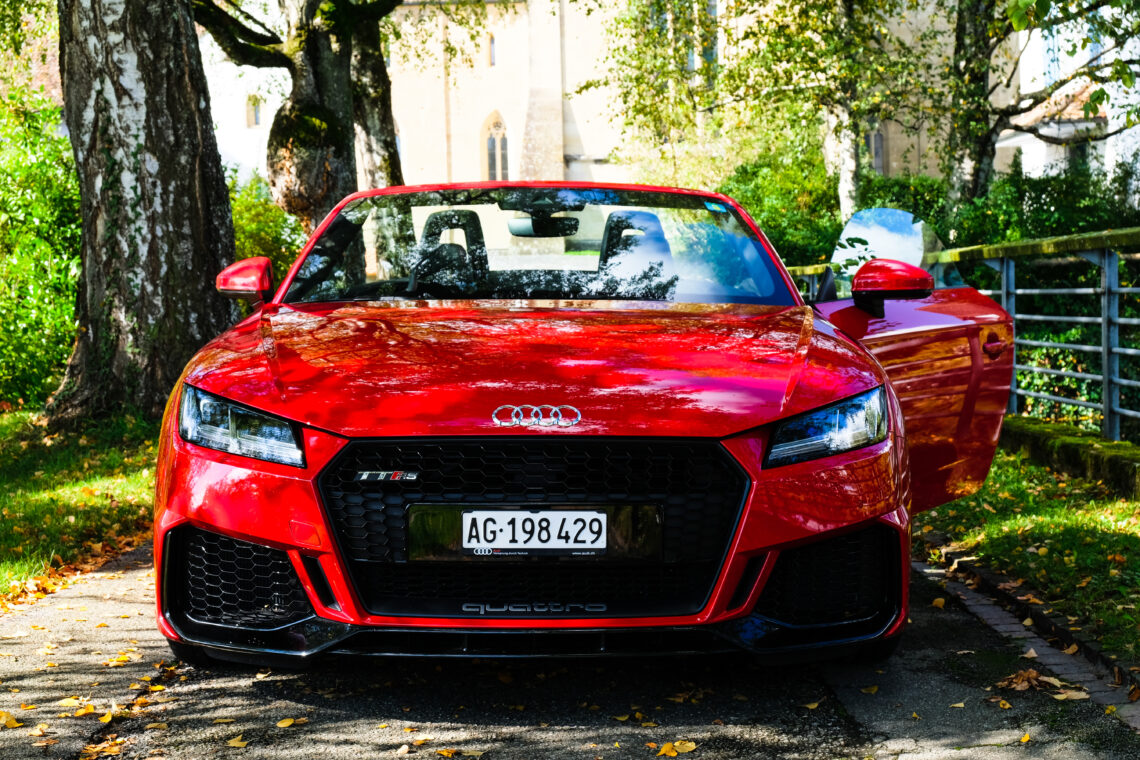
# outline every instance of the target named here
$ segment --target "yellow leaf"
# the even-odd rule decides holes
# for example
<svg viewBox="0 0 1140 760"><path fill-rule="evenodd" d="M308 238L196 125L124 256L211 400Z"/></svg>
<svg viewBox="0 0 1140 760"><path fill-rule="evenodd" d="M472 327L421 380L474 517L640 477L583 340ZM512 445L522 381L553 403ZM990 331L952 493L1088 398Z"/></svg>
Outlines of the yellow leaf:
<svg viewBox="0 0 1140 760"><path fill-rule="evenodd" d="M415 732L419 730L418 728L414 727L405 727L402 731L409 732Z"/></svg>
<svg viewBox="0 0 1140 760"><path fill-rule="evenodd" d="M1115 705L1108 705L1105 710L1105 714L1111 715L1115 713L1117 709Z"/></svg>
<svg viewBox="0 0 1140 760"><path fill-rule="evenodd" d="M676 757L678 753L675 749L673 743L667 741L660 749L656 756Z"/></svg>
<svg viewBox="0 0 1140 760"><path fill-rule="evenodd" d="M945 605L945 598L941 597L937 597L932 601L931 606L936 608L943 609Z"/></svg>
<svg viewBox="0 0 1140 760"><path fill-rule="evenodd" d="M21 703L20 707L24 710L34 710L38 709L38 706L33 704L27 704Z"/></svg>
<svg viewBox="0 0 1140 760"><path fill-rule="evenodd" d="M876 694L879 688L877 685L870 685L872 686L865 687L861 689L861 692L867 694L872 694L870 695Z"/></svg>
<svg viewBox="0 0 1140 760"><path fill-rule="evenodd" d="M95 710L94 705L89 703L79 708L73 715L77 717L93 713Z"/></svg>
<svg viewBox="0 0 1140 760"><path fill-rule="evenodd" d="M453 757L459 751L455 749L441 749L436 751L436 754L444 757L449 758Z"/></svg>
<svg viewBox="0 0 1140 760"><path fill-rule="evenodd" d="M384 723L385 724L381 724L377 727L382 728L387 728L388 726L388 724Z"/></svg>
<svg viewBox="0 0 1140 760"><path fill-rule="evenodd" d="M657 723L650 721L640 723L641 727L645 728L652 727L657 727L658 725Z"/></svg>
<svg viewBox="0 0 1140 760"><path fill-rule="evenodd" d="M999 707L1002 709L1011 709L1011 704L1006 701L1005 699L999 701Z"/></svg>
<svg viewBox="0 0 1140 760"><path fill-rule="evenodd" d="M912 711L912 717L916 720L921 720L921 718L917 713Z"/></svg>
<svg viewBox="0 0 1140 760"><path fill-rule="evenodd" d="M1075 643L1062 651L1068 655L1072 655L1076 654L1079 650L1079 645Z"/></svg>
<svg viewBox="0 0 1140 760"><path fill-rule="evenodd" d="M1031 737L1029 733L1025 733L1021 738L1020 741L1021 743L1025 743L1029 742Z"/></svg>
<svg viewBox="0 0 1140 760"><path fill-rule="evenodd" d="M1027 617L1027 618L1021 621L1023 626L1030 627L1033 625L1033 621L1031 617Z"/></svg>
<svg viewBox="0 0 1140 760"><path fill-rule="evenodd" d="M103 622L96 624L95 628L106 628L110 626L107 623Z"/></svg>
<svg viewBox="0 0 1140 760"><path fill-rule="evenodd" d="M296 721L292 718L286 718L277 722L276 726L280 728L287 728L293 725Z"/></svg>
<svg viewBox="0 0 1140 760"><path fill-rule="evenodd" d="M243 741L241 733L238 736L234 738L227 741L227 745L233 747L241 748L245 747L248 743L248 741Z"/></svg>
<svg viewBox="0 0 1140 760"><path fill-rule="evenodd" d="M413 746L421 746L431 741L430 737L424 737L426 738L417 739L412 742Z"/></svg>
<svg viewBox="0 0 1140 760"><path fill-rule="evenodd" d="M681 740L673 743L674 748L677 752L682 754L691 752L695 750L697 746L693 741Z"/></svg>
<svg viewBox="0 0 1140 760"><path fill-rule="evenodd" d="M961 702L950 705L951 708L964 708L965 706L963 702Z"/></svg>
<svg viewBox="0 0 1140 760"><path fill-rule="evenodd" d="M32 730L28 732L29 736L37 737L41 737L46 735L48 727L49 727L47 723L40 723Z"/></svg>
<svg viewBox="0 0 1140 760"><path fill-rule="evenodd" d="M626 714L625 715L615 716L610 716L615 720L624 722L629 720L630 715Z"/></svg>
<svg viewBox="0 0 1140 760"><path fill-rule="evenodd" d="M162 691L166 688L162 685L149 685L149 691L153 692Z"/></svg>
<svg viewBox="0 0 1140 760"><path fill-rule="evenodd" d="M300 717L302 718L298 718L294 721L294 725L302 725L308 723L309 719L305 717Z"/></svg>
<svg viewBox="0 0 1140 760"><path fill-rule="evenodd" d="M98 719L103 723L109 723L113 717L113 712L109 711Z"/></svg>
<svg viewBox="0 0 1140 760"><path fill-rule="evenodd" d="M69 697L60 700L55 703L56 705L64 707L78 707L81 703L77 697Z"/></svg>
<svg viewBox="0 0 1140 760"><path fill-rule="evenodd" d="M817 709L820 703L818 702L810 702L799 705L802 707L812 710Z"/></svg>
<svg viewBox="0 0 1140 760"><path fill-rule="evenodd" d="M234 722L234 719L221 718L217 718L212 721L213 724L226 724Z"/></svg>
<svg viewBox="0 0 1140 760"><path fill-rule="evenodd" d="M164 730L168 728L168 724L163 722L157 722L155 723L150 723L145 726L146 729L155 729Z"/></svg>

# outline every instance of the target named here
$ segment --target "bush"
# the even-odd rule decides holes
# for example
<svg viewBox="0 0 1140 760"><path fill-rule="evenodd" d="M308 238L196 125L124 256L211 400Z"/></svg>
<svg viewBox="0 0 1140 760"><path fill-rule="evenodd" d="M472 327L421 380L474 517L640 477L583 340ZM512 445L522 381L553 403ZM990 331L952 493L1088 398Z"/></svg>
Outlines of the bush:
<svg viewBox="0 0 1140 760"><path fill-rule="evenodd" d="M307 237L299 221L284 211L273 202L269 186L265 179L254 171L245 183L238 182L236 171L230 170L228 181L235 235L235 260L258 256L267 256L272 262L276 282L280 282L297 256Z"/></svg>
<svg viewBox="0 0 1140 760"><path fill-rule="evenodd" d="M40 94L24 88L13 88L0 101L0 314L4 315L4 328L0 333L0 404L39 404L56 386L74 338L75 290L80 271L81 216L78 182L69 141L59 135L60 110Z"/></svg>
<svg viewBox="0 0 1140 760"><path fill-rule="evenodd" d="M764 232L788 266L809 265L829 261L843 226L839 211L836 177L828 174L824 165L819 141L792 132L788 134L791 141L761 155L752 161L739 166L717 189L740 202Z"/></svg>

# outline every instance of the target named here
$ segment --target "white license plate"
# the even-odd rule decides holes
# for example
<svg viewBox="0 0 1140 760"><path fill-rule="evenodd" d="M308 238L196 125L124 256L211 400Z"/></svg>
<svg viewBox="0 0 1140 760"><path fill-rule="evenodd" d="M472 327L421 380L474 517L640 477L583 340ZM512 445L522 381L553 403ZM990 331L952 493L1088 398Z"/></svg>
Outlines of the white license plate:
<svg viewBox="0 0 1140 760"><path fill-rule="evenodd" d="M473 510L462 512L462 547L465 554L480 556L522 556L542 554L555 554L577 556L590 556L603 554L606 548L607 530L607 514L602 511L578 510Z"/></svg>

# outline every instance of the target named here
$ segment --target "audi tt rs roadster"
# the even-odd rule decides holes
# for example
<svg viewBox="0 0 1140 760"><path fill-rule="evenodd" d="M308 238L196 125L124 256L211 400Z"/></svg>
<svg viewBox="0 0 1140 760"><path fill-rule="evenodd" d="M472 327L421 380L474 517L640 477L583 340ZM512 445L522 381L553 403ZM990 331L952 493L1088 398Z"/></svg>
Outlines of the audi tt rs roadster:
<svg viewBox="0 0 1140 760"><path fill-rule="evenodd" d="M988 474L1010 389L1012 324L999 306L969 287L936 289L927 271L884 257L861 264L844 299L828 281L806 301L761 231L735 201L721 195L646 186L549 183L486 183L385 189L352 194L324 220L278 286L264 257L241 260L217 275L218 290L251 303L253 312L194 356L169 399L160 441L155 524L158 625L180 658L258 661L334 654L493 657L745 651L786 657L887 653L906 625L910 517L976 490Z"/></svg>

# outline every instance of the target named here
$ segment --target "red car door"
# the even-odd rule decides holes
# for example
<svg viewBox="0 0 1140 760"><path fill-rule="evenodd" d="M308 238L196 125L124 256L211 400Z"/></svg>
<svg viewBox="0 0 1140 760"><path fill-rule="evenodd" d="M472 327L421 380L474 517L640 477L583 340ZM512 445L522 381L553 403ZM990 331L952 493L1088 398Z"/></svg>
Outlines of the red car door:
<svg viewBox="0 0 1140 760"><path fill-rule="evenodd" d="M988 475L1008 401L1013 360L1013 328L1011 318L998 304L969 287L938 290L923 298L884 300L881 318L845 299L815 304L818 313L870 351L884 368L902 406L909 452L914 512L929 509L977 491Z"/></svg>

